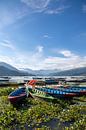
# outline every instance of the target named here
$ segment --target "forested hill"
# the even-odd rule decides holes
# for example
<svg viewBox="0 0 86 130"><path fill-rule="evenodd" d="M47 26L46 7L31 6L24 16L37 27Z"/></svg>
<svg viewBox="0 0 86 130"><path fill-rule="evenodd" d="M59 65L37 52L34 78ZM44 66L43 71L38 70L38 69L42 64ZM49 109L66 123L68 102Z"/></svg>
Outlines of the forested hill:
<svg viewBox="0 0 86 130"><path fill-rule="evenodd" d="M24 72L19 70L12 66L6 63L2 62L0 62L0 76L32 76L32 74L27 73L29 72Z"/></svg>
<svg viewBox="0 0 86 130"><path fill-rule="evenodd" d="M56 76L86 76L86 67L79 67L81 68L72 69L59 72L55 73L51 73L51 75Z"/></svg>

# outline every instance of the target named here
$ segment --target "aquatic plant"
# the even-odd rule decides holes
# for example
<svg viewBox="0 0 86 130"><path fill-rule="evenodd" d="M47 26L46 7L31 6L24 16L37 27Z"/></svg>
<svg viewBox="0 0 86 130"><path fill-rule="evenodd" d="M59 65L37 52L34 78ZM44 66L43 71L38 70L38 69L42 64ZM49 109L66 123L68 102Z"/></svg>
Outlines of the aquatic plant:
<svg viewBox="0 0 86 130"><path fill-rule="evenodd" d="M82 119L84 113L86 113L86 106L74 105L72 106L71 106L67 109L65 109L61 112L59 116L59 120L63 122L69 121L74 122L78 120L78 119Z"/></svg>
<svg viewBox="0 0 86 130"><path fill-rule="evenodd" d="M0 88L0 96L6 96L14 90L16 88L8 87L6 88Z"/></svg>
<svg viewBox="0 0 86 130"><path fill-rule="evenodd" d="M86 111L86 106L84 101L83 104L80 105L79 102L78 105L76 104L73 105L73 100L66 100L58 99L51 102L48 102L43 100L28 98L24 100L24 101L19 104L13 105L9 102L7 94L9 94L12 90L12 88L0 88L0 129L2 130L14 129L14 127L24 129L24 127L33 128L41 128L44 130L49 130L52 128L48 125L47 127L47 123L52 122L54 118L55 120L56 118L57 124L59 120L60 124L62 124L63 122L64 126L63 129L68 130L81 130L86 128L85 121L86 123L86 115L85 117ZM85 101L86 97L85 96L82 98L78 98ZM65 123L68 122L69 124L69 126L66 126ZM54 127L56 130L58 126L54 126ZM78 102L79 101L77 99L76 102ZM2 96L5 95L7 96Z"/></svg>
<svg viewBox="0 0 86 130"><path fill-rule="evenodd" d="M75 124L70 125L70 127L65 127L65 130L86 130L86 116L85 114L82 118L82 119L79 120L74 123Z"/></svg>

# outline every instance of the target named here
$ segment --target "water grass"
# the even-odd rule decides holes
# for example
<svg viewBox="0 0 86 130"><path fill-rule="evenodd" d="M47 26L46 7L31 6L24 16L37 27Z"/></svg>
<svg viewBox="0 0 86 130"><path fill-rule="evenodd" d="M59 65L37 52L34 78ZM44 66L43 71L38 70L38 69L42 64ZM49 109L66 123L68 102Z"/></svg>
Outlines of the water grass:
<svg viewBox="0 0 86 130"><path fill-rule="evenodd" d="M40 128L44 130L57 130L57 128L61 130L63 129L66 130L82 130L86 129L86 123L85 125L86 119L86 106L85 104L86 98L85 96L81 97L79 97L79 100L73 100L75 99L70 100L58 99L54 101L49 102L44 100L38 99L27 98L22 102L20 104L16 104L15 106L10 103L8 99L8 94L13 91L14 88L10 88L8 87L6 88L0 88L0 130L11 130L15 129L15 128L19 130L26 129L26 130L31 129L36 129ZM82 102L82 104L80 104L80 98Z"/></svg>

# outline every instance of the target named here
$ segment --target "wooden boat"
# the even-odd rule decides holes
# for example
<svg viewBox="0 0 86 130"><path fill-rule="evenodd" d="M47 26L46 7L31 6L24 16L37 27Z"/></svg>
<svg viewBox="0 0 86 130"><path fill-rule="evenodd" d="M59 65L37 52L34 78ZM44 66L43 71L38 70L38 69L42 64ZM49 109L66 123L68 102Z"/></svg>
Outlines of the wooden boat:
<svg viewBox="0 0 86 130"><path fill-rule="evenodd" d="M13 102L13 104L18 102L22 100L27 97L26 90L26 88L24 87L23 87L16 89L16 90L9 94L8 99L9 99L12 104Z"/></svg>
<svg viewBox="0 0 86 130"><path fill-rule="evenodd" d="M82 86L73 86L68 88L75 89L77 90L78 89L82 90L86 90L86 87Z"/></svg>
<svg viewBox="0 0 86 130"><path fill-rule="evenodd" d="M27 86L32 85L34 89L34 90L38 90L43 92L51 96L56 98L57 97L63 97L61 98L66 97L70 97L68 98L72 97L84 95L86 94L86 90L83 90L86 88L80 87L82 88L77 88L73 87L75 88L70 87L68 88L64 88L63 86L59 87L56 89L55 88L43 87L39 88L41 87L35 87L36 80L35 82L34 80L25 85Z"/></svg>
<svg viewBox="0 0 86 130"><path fill-rule="evenodd" d="M54 79L46 79L45 82L45 84L51 85L52 84L58 84L58 81Z"/></svg>
<svg viewBox="0 0 86 130"><path fill-rule="evenodd" d="M51 96L55 97L53 98L59 98L57 97L64 98L69 98L77 96L77 94L72 92L67 92L62 90L50 88L45 87L47 88L43 87L41 88L36 88L36 89L44 92L50 95Z"/></svg>
<svg viewBox="0 0 86 130"><path fill-rule="evenodd" d="M36 98L40 98L45 100L49 100L47 101L52 100L55 98L51 96L45 92L41 91L37 89L33 89L28 87L29 93L31 97Z"/></svg>
<svg viewBox="0 0 86 130"><path fill-rule="evenodd" d="M54 98L63 97L61 98L66 97L73 97L77 95L75 93L71 93L65 92L64 91L52 88L43 87L39 88L41 87L36 87L35 85L36 81L32 80L32 81L26 83L25 86L29 88L29 92L31 96L32 94L32 97L36 96L36 97L40 96L38 97L43 97L43 95L39 96L41 95L37 92L36 93L37 89L40 93L45 93L45 98L46 96L47 95ZM32 85L32 88L28 87L31 85Z"/></svg>
<svg viewBox="0 0 86 130"><path fill-rule="evenodd" d="M59 88L56 88L57 89L65 91L65 92L70 92L70 93L72 92L78 94L78 96L81 96L81 95L86 95L86 87L84 87L82 86L82 87L79 87L79 86L73 86L73 87L59 87ZM53 88L52 89L53 89ZM54 88L55 89L55 88Z"/></svg>
<svg viewBox="0 0 86 130"><path fill-rule="evenodd" d="M59 89L45 87L43 88L37 88L40 89L43 91L56 91L61 92L61 91L66 93L70 93L68 94L73 93L77 95L75 96L79 96L86 95L86 88L85 87L83 88L71 88L73 87L69 88L57 88Z"/></svg>
<svg viewBox="0 0 86 130"><path fill-rule="evenodd" d="M64 89L64 91L68 92L66 91L71 92L78 94L78 96L85 95L86 95L86 87L70 87L72 88Z"/></svg>

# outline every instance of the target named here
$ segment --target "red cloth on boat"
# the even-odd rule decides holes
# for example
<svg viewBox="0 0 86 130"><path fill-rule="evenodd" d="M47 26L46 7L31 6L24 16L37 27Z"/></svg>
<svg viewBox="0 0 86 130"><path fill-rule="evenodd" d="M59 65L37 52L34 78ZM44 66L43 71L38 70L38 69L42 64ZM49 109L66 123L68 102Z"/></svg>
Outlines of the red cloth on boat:
<svg viewBox="0 0 86 130"><path fill-rule="evenodd" d="M30 80L28 84L30 85L34 85L37 81L38 80Z"/></svg>

